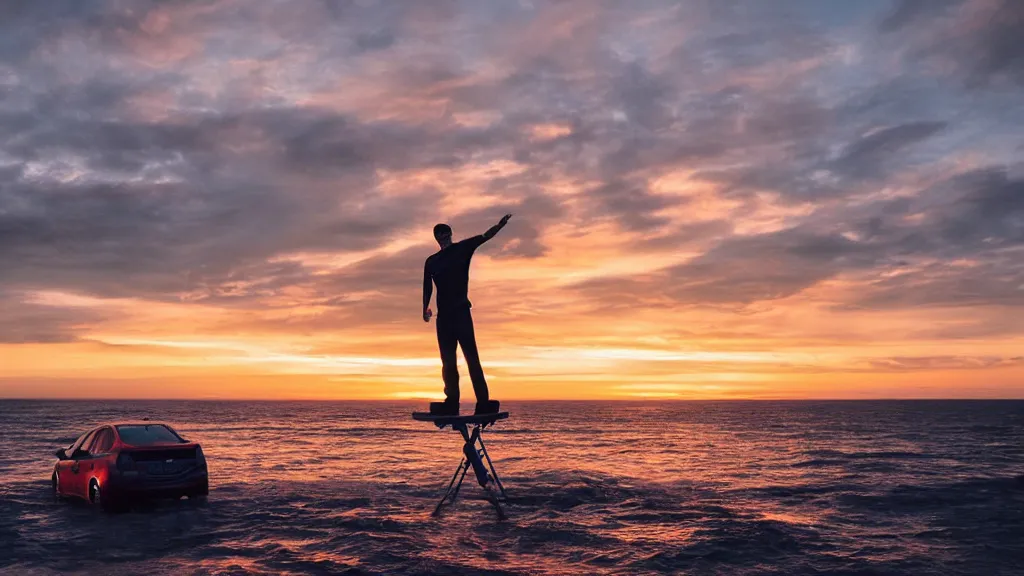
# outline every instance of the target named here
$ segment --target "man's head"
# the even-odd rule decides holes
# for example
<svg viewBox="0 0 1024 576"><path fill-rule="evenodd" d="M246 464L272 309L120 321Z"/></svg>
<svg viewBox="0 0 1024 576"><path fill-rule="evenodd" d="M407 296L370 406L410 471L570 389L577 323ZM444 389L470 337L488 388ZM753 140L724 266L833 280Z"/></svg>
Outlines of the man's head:
<svg viewBox="0 0 1024 576"><path fill-rule="evenodd" d="M439 244L441 248L444 248L451 244L452 229L448 224L440 223L434 226L433 232L435 239Z"/></svg>

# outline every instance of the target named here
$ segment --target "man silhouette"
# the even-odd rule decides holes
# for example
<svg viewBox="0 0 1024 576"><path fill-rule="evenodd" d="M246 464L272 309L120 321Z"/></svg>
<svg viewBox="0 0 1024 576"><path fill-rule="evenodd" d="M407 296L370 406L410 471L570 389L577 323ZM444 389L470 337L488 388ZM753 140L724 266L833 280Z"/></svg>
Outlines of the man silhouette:
<svg viewBox="0 0 1024 576"><path fill-rule="evenodd" d="M468 296L469 268L474 251L504 227L512 215L508 213L495 225L482 234L452 244L452 228L446 224L438 224L434 227L433 234L440 247L439 251L428 257L425 262L423 284L423 320L428 323L433 313L429 307L433 284L438 285L436 302L438 310L436 329L442 364L442 373L446 398L444 402L430 403L431 414L457 415L459 411L460 390L457 363L457 345L461 346L469 371L477 402L475 414L493 413L498 411L499 401L491 401L478 353Z"/></svg>

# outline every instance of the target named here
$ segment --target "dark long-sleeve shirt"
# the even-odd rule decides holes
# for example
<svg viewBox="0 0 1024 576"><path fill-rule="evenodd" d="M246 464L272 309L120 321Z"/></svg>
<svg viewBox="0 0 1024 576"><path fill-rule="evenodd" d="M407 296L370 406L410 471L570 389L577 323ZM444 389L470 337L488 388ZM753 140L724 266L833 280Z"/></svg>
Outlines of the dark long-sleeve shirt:
<svg viewBox="0 0 1024 576"><path fill-rule="evenodd" d="M424 267L424 309L428 306L431 290L431 282L437 286L437 306L439 315L445 311L472 307L468 297L469 270L472 257L476 249L488 239L485 235L477 235L452 244L427 258Z"/></svg>

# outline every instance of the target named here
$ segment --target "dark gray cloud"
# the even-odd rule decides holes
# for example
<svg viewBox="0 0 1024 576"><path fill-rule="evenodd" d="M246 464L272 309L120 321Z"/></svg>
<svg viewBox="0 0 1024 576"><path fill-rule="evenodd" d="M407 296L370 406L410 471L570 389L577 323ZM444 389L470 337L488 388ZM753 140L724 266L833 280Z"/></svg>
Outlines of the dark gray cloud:
<svg viewBox="0 0 1024 576"><path fill-rule="evenodd" d="M870 282L852 301L858 308L877 309L907 309L922 307L1024 306L1024 272L1018 263L998 260L964 269L945 263L928 265L892 279L882 278Z"/></svg>
<svg viewBox="0 0 1024 576"><path fill-rule="evenodd" d="M951 204L936 211L934 222L938 229L938 234L952 247L966 256L985 247L990 251L1024 245L1024 178L1011 178L1005 168L995 168L969 172L953 179L947 185L952 188L966 190L965 194Z"/></svg>
<svg viewBox="0 0 1024 576"><path fill-rule="evenodd" d="M788 297L846 270L869 268L881 256L873 248L861 245L838 235L792 229L774 233L723 240L704 254L684 263L645 277L585 281L580 286L584 293L603 298L610 289L617 299L627 298L635 302L668 301L686 305L703 304L741 305Z"/></svg>
<svg viewBox="0 0 1024 576"><path fill-rule="evenodd" d="M887 261L890 265L876 270L877 276L859 292L854 300L858 305L873 308L895 308L921 306L947 306L1024 305L1024 261L1017 253L1024 244L1024 180L1012 178L1005 168L990 168L957 175L924 191L913 200L882 202L875 206L876 215L857 225L865 240L891 256ZM885 275L890 270L900 271L898 275Z"/></svg>
<svg viewBox="0 0 1024 576"><path fill-rule="evenodd" d="M391 31L384 29L375 31L361 33L356 36L355 41L356 46L360 52L366 52L387 49L395 43L395 38Z"/></svg>
<svg viewBox="0 0 1024 576"><path fill-rule="evenodd" d="M668 218L656 216L655 212L681 202L680 199L655 195L651 193L642 185L636 185L625 182L610 182L593 191L590 195L602 212L614 214L624 229L632 231L644 231L660 228L668 223Z"/></svg>
<svg viewBox="0 0 1024 576"><path fill-rule="evenodd" d="M698 172L695 178L722 185L726 195L744 196L763 191L776 192L786 200L798 202L834 199L861 193L860 181L885 181L888 176L909 164L910 147L938 133L946 126L945 122L920 121L881 128L847 142L843 141L835 129L823 120L828 113L812 104L790 103L788 110L766 111L766 116L751 119L753 133L764 142L774 142L777 151L786 153L785 161L757 162L744 166ZM835 159L830 158L830 149L841 143L843 147Z"/></svg>
<svg viewBox="0 0 1024 576"><path fill-rule="evenodd" d="M894 155L909 146L936 134L947 125L943 122L915 122L891 127L876 131L853 142L845 149L840 157L832 164L833 170L840 173L852 175L856 177L878 177L884 174L882 167L883 163L894 161Z"/></svg>
<svg viewBox="0 0 1024 576"><path fill-rule="evenodd" d="M985 19L979 29L972 31L965 41L963 63L970 71L970 81L975 84L991 82L1002 75L1012 79L1019 84L1024 82L1024 4L1014 0L1003 0L993 13L985 15Z"/></svg>
<svg viewBox="0 0 1024 576"><path fill-rule="evenodd" d="M300 290L303 305L323 307L324 311L312 316L305 314L277 319L237 318L237 325L248 328L259 327L281 330L298 331L349 329L371 326L384 326L394 323L408 324L410 320L419 319L421 300L423 265L425 258L437 248L426 244L420 244L393 253L377 254L333 272L316 271L294 263L283 267L287 274L276 276L277 282L267 283L267 270L256 270L252 278L260 281L260 285L248 287L235 296L225 295L214 295L201 301L208 303L231 303L250 308L262 308L281 304L278 292L283 287ZM224 282L216 282L214 286L222 287ZM230 331L232 326L224 326L225 330Z"/></svg>
<svg viewBox="0 0 1024 576"><path fill-rule="evenodd" d="M898 0L880 23L881 30L885 32L896 32L904 29L923 19L936 17L948 12L951 7L962 4L963 0Z"/></svg>
<svg viewBox="0 0 1024 576"><path fill-rule="evenodd" d="M451 220L457 235L481 233L506 211L517 215L486 251L495 258L539 258L548 253L544 231L558 223L614 222L644 250L709 249L689 262L649 276L592 282L582 287L594 295L658 306L696 303L739 305L791 296L832 277L855 277L867 287L851 305L885 307L965 302L1019 304L1021 265L1007 252L1021 245L1021 182L1004 168L1024 106L999 97L998 80L1021 78L1021 3L1008 1L977 5L986 19L969 21L970 10L956 2L900 2L886 12L873 2L819 10L800 3L655 3L611 5L551 3L333 3L278 4L84 1L3 3L0 17L0 287L67 289L102 295L214 301L243 307L289 288L308 290L316 301L348 306L348 294L378 290L381 315L391 299L415 297L423 254L416 249L362 263L342 273L321 277L305 266L275 260L294 251L367 251L439 220ZM381 194L380 174L472 167L491 160L517 161L523 170L497 178L477 192L491 207L442 215L433 182L400 197ZM744 204L729 215L693 226L677 221L688 201L654 192L656 179L677 170L695 170L694 184L712 184L715 195ZM910 200L864 200L901 176L935 172L960 153L985 155L993 166L921 190ZM733 236L760 192L777 194L780 204L815 203L815 213L768 234ZM359 94L370 85L380 90L365 114L305 104L306 96ZM551 123L568 127L567 133L547 138L531 137L532 126ZM264 69L265 82L230 75L230 65ZM976 259L976 267L959 269L926 259ZM479 113L495 120L465 125L458 118ZM953 74L932 65L939 56L957 64ZM67 46L80 46L81 61L65 59ZM547 186L568 184L578 192L554 194ZM407 109L373 108L408 99ZM900 266L908 273L881 277ZM957 80L975 78L968 90Z"/></svg>
<svg viewBox="0 0 1024 576"><path fill-rule="evenodd" d="M799 292L845 269L869 267L877 257L872 251L839 235L807 233L797 230L788 230L782 232L729 240L720 244L694 260L666 271L667 293L682 301L744 303L783 298Z"/></svg>
<svg viewBox="0 0 1024 576"><path fill-rule="evenodd" d="M672 251L700 249L705 246L713 246L717 244L724 238L731 236L734 229L733 223L724 219L709 220L665 226L655 234L644 238L635 242L637 249L647 251Z"/></svg>
<svg viewBox="0 0 1024 576"><path fill-rule="evenodd" d="M70 162L84 157L99 177L151 162L157 165L172 158L185 159L186 165L168 170L175 182L58 180L21 174L0 185L0 263L5 268L4 283L51 283L120 295L132 290L169 297L188 288L188 276L200 270L228 275L231 269L295 250L362 250L379 246L407 224L429 215L431 200L423 195L407 199L376 195L374 169L411 163L412 144L385 145L391 137L407 143L417 138L407 131L395 136L392 126L369 127L328 113L288 110L185 118L170 124L142 124L51 119L44 127L35 126L15 135L17 145L7 149L8 154L19 155L27 162ZM296 172L306 174L330 173L331 185L308 179L309 188L286 193L278 182ZM244 156L231 149L237 134L256 143ZM315 149L331 151L313 155L302 152ZM433 161L427 152L421 162L427 166ZM76 133L62 140L63 132Z"/></svg>
<svg viewBox="0 0 1024 576"><path fill-rule="evenodd" d="M991 167L962 173L927 188L914 197L879 202L869 207L874 213L870 218L850 222L859 232L875 243L884 243L899 255L924 255L949 259L979 257L1000 257L1005 249L1011 249L1024 243L1024 232L1021 227L1024 217L1024 179L1011 177L1006 167Z"/></svg>
<svg viewBox="0 0 1024 576"><path fill-rule="evenodd" d="M646 276L592 280L577 285L582 294L595 298L637 303L667 301L686 305L709 304L745 305L789 297L832 277L844 276L860 283L851 300L839 306L875 309L944 306L1024 306L1024 261L1018 254L1024 243L1024 180L1011 178L1005 169L995 168L960 174L928 189L913 200L878 201L862 209L870 218L850 214L845 221L809 221L779 232L723 239L701 255L685 263ZM842 226L851 227L852 237L827 230Z"/></svg>
<svg viewBox="0 0 1024 576"><path fill-rule="evenodd" d="M953 62L957 67L960 78L973 88L989 87L1004 80L1019 84L1024 81L1024 5L1015 0L902 0L880 25L884 33L897 33L911 37L911 55L920 61L937 64Z"/></svg>
<svg viewBox="0 0 1024 576"><path fill-rule="evenodd" d="M80 39L105 53L112 51L132 51L138 48L132 41L145 37L159 45L173 41L173 36L161 34L174 31L158 31L143 28L143 24L154 9L199 8L216 6L217 0L200 0L193 2L186 0L56 0L49 2L36 2L32 0L10 0L0 4L0 61L21 64L31 60L44 47L66 38ZM44 69L50 64L38 61L36 65Z"/></svg>

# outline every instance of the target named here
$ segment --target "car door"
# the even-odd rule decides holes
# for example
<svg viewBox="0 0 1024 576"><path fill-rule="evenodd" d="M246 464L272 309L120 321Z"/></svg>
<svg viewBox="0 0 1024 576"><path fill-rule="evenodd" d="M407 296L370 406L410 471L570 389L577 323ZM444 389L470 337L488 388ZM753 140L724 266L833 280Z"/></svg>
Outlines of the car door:
<svg viewBox="0 0 1024 576"><path fill-rule="evenodd" d="M106 481L106 476L103 470L105 466L106 461L110 456L110 451L113 445L114 437L113 432L110 427L102 427L97 432L89 449L89 455L88 460L82 462L83 470L87 466L88 469L87 478L91 478L95 477L100 479L101 485Z"/></svg>
<svg viewBox="0 0 1024 576"><path fill-rule="evenodd" d="M89 433L87 432L78 437L76 441L65 451L66 458L58 461L57 466L59 487L61 494L70 496L76 494L73 489L74 484L72 480L74 475L71 471L72 466L75 462L71 459L71 455L82 445Z"/></svg>
<svg viewBox="0 0 1024 576"><path fill-rule="evenodd" d="M88 469L82 470L83 462L87 467L90 460L89 449L96 435L97 430L91 430L81 445L72 452L69 469L70 473L68 482L69 490L65 494L84 498L88 498Z"/></svg>

